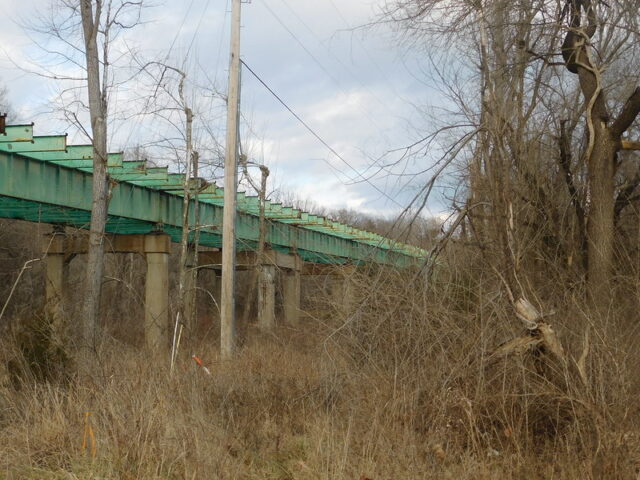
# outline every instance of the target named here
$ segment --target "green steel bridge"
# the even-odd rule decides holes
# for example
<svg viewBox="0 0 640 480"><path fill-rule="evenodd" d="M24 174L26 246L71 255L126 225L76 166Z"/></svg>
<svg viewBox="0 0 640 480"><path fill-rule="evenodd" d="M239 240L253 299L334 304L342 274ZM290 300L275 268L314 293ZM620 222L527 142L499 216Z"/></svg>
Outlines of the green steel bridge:
<svg viewBox="0 0 640 480"><path fill-rule="evenodd" d="M5 125L0 120L0 217L88 229L92 202L92 179L93 149L91 145L67 145L67 135L35 136L33 125ZM402 267L412 265L425 258L425 252L418 248L392 241L384 237L290 207L267 201L265 211L267 222L266 242L276 252L296 254L305 262L331 264L372 262ZM109 234L144 234L162 232L169 235L174 242L180 242L182 220L184 175L169 172L167 167L150 167L143 161L123 161L123 153L109 153L108 170L113 186L106 229ZM221 248L223 189L198 179L199 222L201 227L200 245ZM240 192L237 197L237 251L256 250L259 233L259 198ZM192 207L190 224L195 225Z"/></svg>

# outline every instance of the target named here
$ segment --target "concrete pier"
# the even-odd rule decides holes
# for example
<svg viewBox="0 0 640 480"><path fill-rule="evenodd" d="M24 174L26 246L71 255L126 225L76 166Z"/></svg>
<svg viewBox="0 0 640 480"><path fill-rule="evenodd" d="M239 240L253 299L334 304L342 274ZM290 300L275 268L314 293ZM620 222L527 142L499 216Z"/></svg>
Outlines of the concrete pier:
<svg viewBox="0 0 640 480"><path fill-rule="evenodd" d="M45 313L49 317L53 329L56 334L62 334L64 329L64 318L66 291L65 290L65 282L68 271L68 266L66 254L66 236L63 230L57 230L56 226L53 233L45 237L43 243L43 252L45 253L46 275L45 284Z"/></svg>
<svg viewBox="0 0 640 480"><path fill-rule="evenodd" d="M170 236L163 234L151 234L144 237L144 251L147 263L147 269L145 289L145 338L147 347L151 350L164 349L168 348L169 318L169 258L171 243Z"/></svg>
<svg viewBox="0 0 640 480"><path fill-rule="evenodd" d="M283 306L284 316L286 324L292 326L298 326L300 318L301 296L301 274L299 269L294 269L292 270L284 270L282 274L282 284Z"/></svg>
<svg viewBox="0 0 640 480"><path fill-rule="evenodd" d="M275 265L260 265L258 273L258 323L261 328L265 330L272 330L275 326L275 291L276 269Z"/></svg>

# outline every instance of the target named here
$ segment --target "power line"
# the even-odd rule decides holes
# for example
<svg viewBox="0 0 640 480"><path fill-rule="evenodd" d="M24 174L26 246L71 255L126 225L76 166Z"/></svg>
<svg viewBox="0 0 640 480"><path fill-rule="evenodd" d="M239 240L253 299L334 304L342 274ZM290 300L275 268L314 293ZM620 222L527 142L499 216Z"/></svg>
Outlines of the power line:
<svg viewBox="0 0 640 480"><path fill-rule="evenodd" d="M296 35L266 2L261 3L272 16L289 34L307 54L339 89L347 98L350 94L342 85L340 81L331 73L330 69L326 67ZM367 91L379 104L391 114L392 110L371 88L364 84L343 61L335 55L327 48L328 53L337 61L346 72L360 84L360 87ZM356 108L363 114L365 119L375 130L378 136L383 136L389 140L384 133L386 129L377 122L371 110L357 103ZM318 42L323 47L323 42L319 39L317 35L291 7L286 0L281 0L287 8L310 33ZM359 177L364 177L370 169L375 168L387 172L386 166L380 163L381 158L376 159L368 155L365 156L374 162L366 167L364 172L359 173ZM391 89L397 98L403 100L391 84ZM377 65L365 48L365 52L374 64ZM341 13L336 9L339 16L347 23ZM388 77L384 74L382 75L388 83ZM334 9L336 8L332 2Z"/></svg>
<svg viewBox="0 0 640 480"><path fill-rule="evenodd" d="M215 75L213 81L214 88L217 82L218 75L221 58L222 46L224 38L225 28L228 12L229 14L229 0L227 0L225 8L225 12L223 18L221 26L221 31L219 40L218 44L218 51L216 63L216 70Z"/></svg>
<svg viewBox="0 0 640 480"><path fill-rule="evenodd" d="M165 58L165 62L168 60L171 53L185 24L188 17L195 2L195 0L191 0L191 1L187 10L177 31L176 32L172 42Z"/></svg>
<svg viewBox="0 0 640 480"><path fill-rule="evenodd" d="M262 4L267 10L305 52L338 88L347 96L349 96L349 92L344 88L339 80L331 73L330 69L325 66L284 22L265 1ZM371 112L367 112L362 107L358 106L358 107L365 116L365 117L377 131L381 131L385 130L372 118ZM304 24L304 23L288 5L287 6L298 19ZM313 31L310 31L312 35L317 37ZM342 66L345 70L349 71L343 64Z"/></svg>
<svg viewBox="0 0 640 480"><path fill-rule="evenodd" d="M386 71L381 67L364 43L361 38L358 41L358 42L365 53L370 62L375 66L377 70L389 85L393 91L394 95L402 101L406 103L406 99L398 93L395 87L391 81L390 81ZM336 4L334 0L329 0L330 4L342 21L348 30L352 31L361 27L352 27ZM352 33L352 39L353 37L353 31Z"/></svg>
<svg viewBox="0 0 640 480"><path fill-rule="evenodd" d="M324 43L314 31L294 9L290 5L287 0L281 0L284 5L316 40L318 44L326 48L328 54L339 63L342 68L364 89L368 91L388 113L393 114L394 113L387 103L363 81L356 75L352 69L335 54L331 50L329 47L325 47ZM341 18L346 25L346 21L332 2L333 7ZM365 51L373 64L374 63L369 54ZM364 44L360 42L362 46L364 51Z"/></svg>
<svg viewBox="0 0 640 480"><path fill-rule="evenodd" d="M352 170L355 174L372 187L379 193L397 206L401 207L403 206L391 197L365 177L316 132L296 113L287 104L273 89L269 87L261 77L247 65L246 61L240 60L242 64L274 97L297 121L302 125L321 143L334 155ZM332 168L333 166L325 160Z"/></svg>
<svg viewBox="0 0 640 480"><path fill-rule="evenodd" d="M208 10L210 3L211 0L207 0L196 28L194 32L189 46L185 55L185 62L189 55L200 29L203 20Z"/></svg>

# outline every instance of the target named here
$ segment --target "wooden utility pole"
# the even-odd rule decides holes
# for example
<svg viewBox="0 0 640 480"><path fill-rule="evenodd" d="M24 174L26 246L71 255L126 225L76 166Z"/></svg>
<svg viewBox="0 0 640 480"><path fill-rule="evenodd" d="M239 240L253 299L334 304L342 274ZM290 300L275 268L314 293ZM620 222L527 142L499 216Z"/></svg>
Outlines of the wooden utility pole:
<svg viewBox="0 0 640 480"><path fill-rule="evenodd" d="M233 356L236 344L235 305L236 217L238 124L240 57L240 34L241 0L232 0L232 18L227 109L227 122L225 166L223 225L222 269L221 288L221 354L224 359Z"/></svg>

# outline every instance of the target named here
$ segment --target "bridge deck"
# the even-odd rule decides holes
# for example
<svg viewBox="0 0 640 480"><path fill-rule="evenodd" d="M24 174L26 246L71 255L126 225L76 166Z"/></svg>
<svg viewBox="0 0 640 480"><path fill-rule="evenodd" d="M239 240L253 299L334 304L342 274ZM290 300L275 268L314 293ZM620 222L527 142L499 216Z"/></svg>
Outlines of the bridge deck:
<svg viewBox="0 0 640 480"><path fill-rule="evenodd" d="M33 136L33 125L0 126L0 217L88 228L92 199L92 175L93 153L91 145L67 145L67 136ZM290 207L267 201L265 215L268 219L266 240L274 250L289 253L297 252L303 260L316 263L358 263L368 261L405 267L424 259L425 252L417 248L389 240L379 235L352 227ZM116 234L142 234L161 230L178 242L181 236L184 175L169 172L168 167L156 168L148 167L145 161L123 161L123 153L111 153L108 160L109 175L114 182L106 231ZM201 244L210 247L221 247L223 189L199 179L193 179L200 204ZM256 249L259 227L259 199L240 192L238 198L237 248L241 251ZM193 207L189 224L194 225Z"/></svg>

